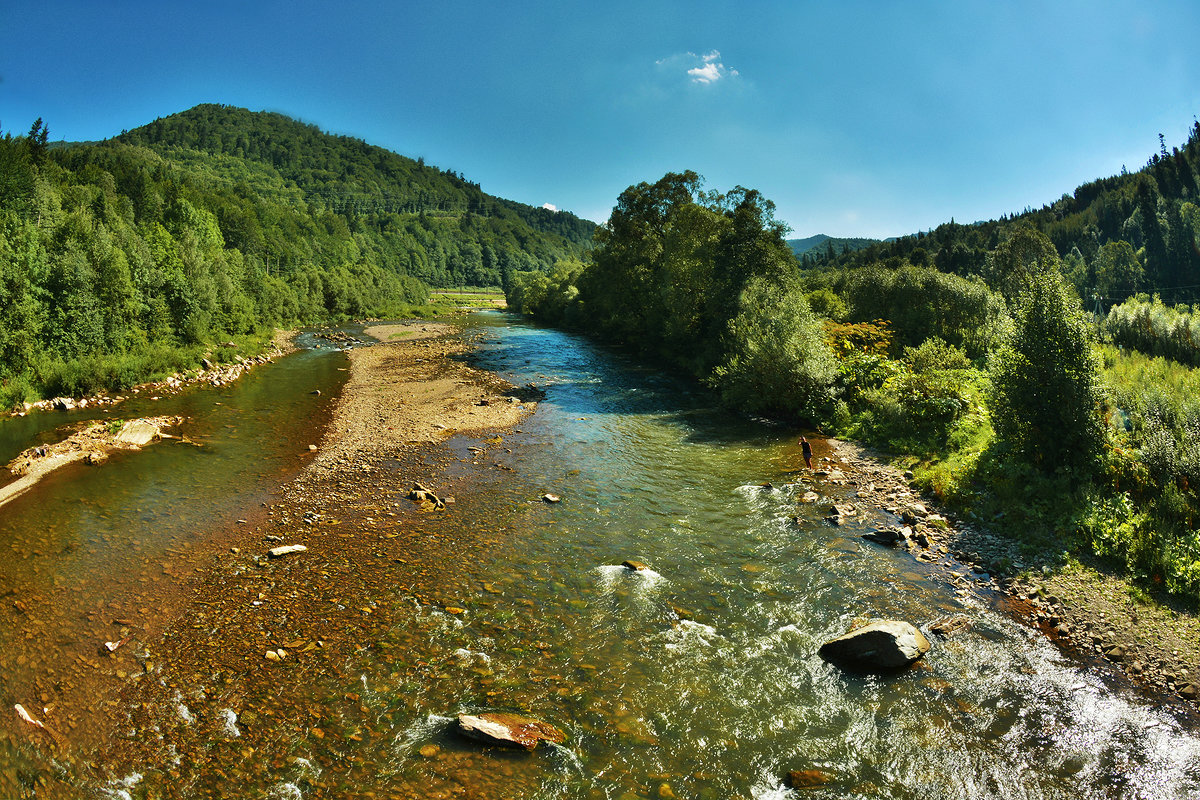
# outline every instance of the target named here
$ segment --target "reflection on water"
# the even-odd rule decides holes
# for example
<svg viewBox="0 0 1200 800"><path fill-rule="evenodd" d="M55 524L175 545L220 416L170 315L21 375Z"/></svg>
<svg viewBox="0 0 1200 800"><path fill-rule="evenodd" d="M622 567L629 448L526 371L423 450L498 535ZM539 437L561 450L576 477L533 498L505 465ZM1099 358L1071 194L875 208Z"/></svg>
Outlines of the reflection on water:
<svg viewBox="0 0 1200 800"><path fill-rule="evenodd" d="M0 643L0 697L6 710L23 701L41 718L44 706L55 710L54 725L85 737L96 716L112 711L88 706L97 684L122 682L131 675L110 663L103 643L112 642L137 653L142 664L154 658L144 649L161 602L196 566L192 545L200 535L245 519L266 498L265 489L300 469L329 401L344 381L344 357L329 352L303 351L256 369L236 383L219 389L195 387L162 400L134 399L110 409L65 413L54 412L0 421L0 452L13 455L36 441L60 438L63 427L94 418L128 419L144 415L180 415L188 419L180 430L190 442L166 441L139 452L117 452L103 466L72 465L53 473L29 492L0 509ZM0 778L22 761L16 744L0 735Z"/></svg>
<svg viewBox="0 0 1200 800"><path fill-rule="evenodd" d="M806 490L837 498L848 489L811 482L798 472L793 431L729 417L670 380L565 334L522 325L500 314L481 314L474 323L482 342L475 364L547 390L536 414L498 442L458 437L446 446L460 457L445 479L460 481L452 511L419 519L422 546L455 554L446 568L383 588L373 615L387 623L339 669L300 690L309 726L280 725L269 751L241 753L239 771L197 774L181 796L309 797L650 798L1176 798L1200 795L1200 741L1171 710L1108 687L1103 676L1077 669L1044 639L938 579L939 567L862 543L857 536L879 516L840 528L822 522L820 505L796 505ZM974 627L943 641L910 671L894 676L848 675L815 656L820 643L843 632L858 617L898 617L922 626L948 614L967 615ZM489 708L527 712L567 730L567 744L529 754L484 750L453 735L454 715ZM179 696L174 725L228 753L243 726L263 725L233 704L225 718L195 719L208 685ZM92 543L104 512L121 520L166 513L152 496L98 509L89 505L45 522ZM153 797L169 784L169 765L150 763L106 787L112 796ZM797 795L782 784L789 770L807 770L820 785ZM650 567L638 572L619 565L630 558ZM553 506L538 500L547 491L564 498Z"/></svg>

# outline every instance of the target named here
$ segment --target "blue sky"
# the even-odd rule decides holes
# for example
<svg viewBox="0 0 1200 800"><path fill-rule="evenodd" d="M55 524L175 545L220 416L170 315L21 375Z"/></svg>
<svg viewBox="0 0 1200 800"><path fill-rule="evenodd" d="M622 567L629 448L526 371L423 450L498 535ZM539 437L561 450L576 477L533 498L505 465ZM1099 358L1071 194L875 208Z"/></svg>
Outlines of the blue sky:
<svg viewBox="0 0 1200 800"><path fill-rule="evenodd" d="M0 9L0 129L22 133L41 115L55 140L100 139L206 101L272 110L462 173L489 192L535 205L550 204L603 222L622 188L693 168L716 190L741 185L762 190L797 235L888 236L928 229L951 218L968 223L1052 201L1082 182L1143 165L1165 133L1168 144L1181 144L1200 109L1200 2L1176 2L738 2L360 2L136 2L132 0L7 2Z"/></svg>

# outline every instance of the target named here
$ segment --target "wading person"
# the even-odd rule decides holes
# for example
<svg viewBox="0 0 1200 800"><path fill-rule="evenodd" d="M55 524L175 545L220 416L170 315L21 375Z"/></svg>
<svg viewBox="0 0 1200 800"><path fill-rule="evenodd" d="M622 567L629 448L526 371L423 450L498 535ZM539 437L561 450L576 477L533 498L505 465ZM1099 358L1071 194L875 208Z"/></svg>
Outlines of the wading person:
<svg viewBox="0 0 1200 800"><path fill-rule="evenodd" d="M802 435L799 440L802 449L802 453L807 467L810 469L812 468L811 457L812 459L812 451L811 446L807 439Z"/></svg>

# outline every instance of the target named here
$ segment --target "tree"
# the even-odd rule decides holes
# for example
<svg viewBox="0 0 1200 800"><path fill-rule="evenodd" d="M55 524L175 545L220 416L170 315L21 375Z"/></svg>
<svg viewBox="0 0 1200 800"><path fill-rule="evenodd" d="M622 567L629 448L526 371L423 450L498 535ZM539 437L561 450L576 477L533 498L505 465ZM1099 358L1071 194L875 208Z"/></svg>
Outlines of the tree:
<svg viewBox="0 0 1200 800"><path fill-rule="evenodd" d="M988 260L987 270L989 283L1007 298L1014 298L1025 288L1034 276L1059 267L1059 258L1057 250L1046 235L1027 225L1017 227L1008 238L995 248Z"/></svg>
<svg viewBox="0 0 1200 800"><path fill-rule="evenodd" d="M31 127L28 137L28 144L30 159L34 166L40 167L44 163L48 146L47 142L48 136L48 127L45 126L41 117L38 117Z"/></svg>
<svg viewBox="0 0 1200 800"><path fill-rule="evenodd" d="M740 311L729 324L727 356L715 370L711 381L728 404L750 411L789 413L807 420L817 420L833 399L832 386L837 373L837 362L825 339L820 320L811 309L799 287L784 288L764 278L755 278L739 295Z"/></svg>
<svg viewBox="0 0 1200 800"><path fill-rule="evenodd" d="M1143 270L1131 245L1123 240L1109 241L1098 249L1093 267L1095 275L1095 285L1098 292L1103 298L1118 294L1124 296L1140 288L1143 280Z"/></svg>
<svg viewBox="0 0 1200 800"><path fill-rule="evenodd" d="M1011 455L1027 459L1047 473L1061 467L1092 467L1103 439L1099 412L1099 365L1093 347L1093 335L1080 304L1057 272L1047 271L1032 276L1017 302L1011 334L992 362L990 404L997 444Z"/></svg>

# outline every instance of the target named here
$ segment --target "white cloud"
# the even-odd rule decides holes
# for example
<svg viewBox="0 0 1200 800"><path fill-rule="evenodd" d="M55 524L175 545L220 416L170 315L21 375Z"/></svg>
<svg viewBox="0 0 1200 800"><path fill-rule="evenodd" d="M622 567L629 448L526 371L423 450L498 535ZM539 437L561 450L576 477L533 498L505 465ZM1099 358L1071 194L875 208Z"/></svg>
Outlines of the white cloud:
<svg viewBox="0 0 1200 800"><path fill-rule="evenodd" d="M720 52L715 49L703 55L690 52L670 56L656 61L656 66L667 75L677 75L676 70L684 70L692 83L703 85L711 85L719 81L739 77L738 71L728 67L722 62Z"/></svg>
<svg viewBox="0 0 1200 800"><path fill-rule="evenodd" d="M719 51L714 50L700 57L703 64L686 70L693 83L711 84L727 77L738 77L738 71L726 67L720 60L720 55ZM696 58L695 54L689 53L692 58Z"/></svg>
<svg viewBox="0 0 1200 800"><path fill-rule="evenodd" d="M558 208L554 204L548 203L544 203L542 208L553 212L557 212Z"/></svg>

